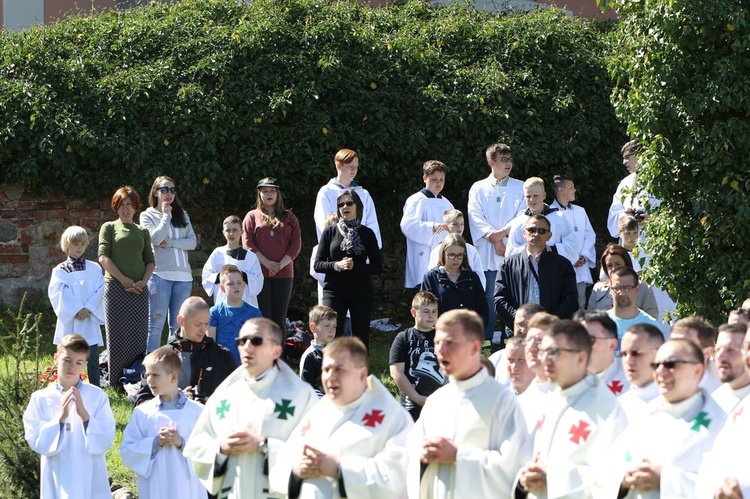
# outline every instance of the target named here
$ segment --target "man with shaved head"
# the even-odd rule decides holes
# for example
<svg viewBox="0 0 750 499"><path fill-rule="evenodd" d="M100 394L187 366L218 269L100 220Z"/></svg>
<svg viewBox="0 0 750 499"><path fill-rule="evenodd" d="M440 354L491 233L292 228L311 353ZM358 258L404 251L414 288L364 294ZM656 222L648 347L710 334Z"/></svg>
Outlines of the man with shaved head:
<svg viewBox="0 0 750 499"><path fill-rule="evenodd" d="M203 298L192 296L184 301L180 308L177 320L180 327L174 337L170 337L168 344L181 356L182 366L179 374L178 385L188 398L204 403L219 385L237 366L233 356L229 350L218 344L211 338L207 336L209 320L209 307ZM136 406L150 399L154 396L146 383L136 395Z"/></svg>

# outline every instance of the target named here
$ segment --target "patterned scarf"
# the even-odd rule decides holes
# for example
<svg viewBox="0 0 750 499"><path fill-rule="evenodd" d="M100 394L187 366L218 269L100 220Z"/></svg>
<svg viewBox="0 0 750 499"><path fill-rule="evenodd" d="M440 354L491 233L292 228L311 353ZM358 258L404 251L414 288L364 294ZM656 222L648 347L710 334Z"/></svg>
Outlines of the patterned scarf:
<svg viewBox="0 0 750 499"><path fill-rule="evenodd" d="M361 220L357 218L351 221L347 221L343 218L340 218L338 222L338 229L340 230L344 237L341 243L340 248L344 253L358 255L364 253L365 249L361 241L358 231L361 225Z"/></svg>

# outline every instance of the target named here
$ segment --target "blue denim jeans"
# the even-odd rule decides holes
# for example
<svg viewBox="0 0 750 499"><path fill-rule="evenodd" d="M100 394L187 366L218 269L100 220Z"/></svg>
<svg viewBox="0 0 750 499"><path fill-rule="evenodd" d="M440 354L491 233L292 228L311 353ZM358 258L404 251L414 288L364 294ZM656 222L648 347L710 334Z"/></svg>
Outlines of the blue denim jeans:
<svg viewBox="0 0 750 499"><path fill-rule="evenodd" d="M168 314L170 334L174 334L179 328L177 317L182 303L190 296L192 289L192 281L183 282L166 280L154 274L148 282L149 302L149 328L146 351L150 352L160 347L163 328Z"/></svg>
<svg viewBox="0 0 750 499"><path fill-rule="evenodd" d="M496 312L494 302L495 280L496 282L497 271L493 270L486 270L484 272L486 280L486 296L489 309L489 318L488 322L485 326L485 339L491 341L495 330Z"/></svg>

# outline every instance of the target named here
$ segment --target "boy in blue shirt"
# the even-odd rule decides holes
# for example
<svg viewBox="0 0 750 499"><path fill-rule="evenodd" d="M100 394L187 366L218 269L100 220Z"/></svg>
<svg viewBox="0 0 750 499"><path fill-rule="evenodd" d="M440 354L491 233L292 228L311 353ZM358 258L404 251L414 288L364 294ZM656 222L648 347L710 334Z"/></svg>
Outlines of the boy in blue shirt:
<svg viewBox="0 0 750 499"><path fill-rule="evenodd" d="M235 265L228 264L223 266L220 273L220 289L226 296L226 301L213 306L210 310L210 318L208 335L218 343L231 351L238 365L241 361L235 339L245 321L251 318L262 317L260 310L244 301L243 296L246 286L239 268Z"/></svg>

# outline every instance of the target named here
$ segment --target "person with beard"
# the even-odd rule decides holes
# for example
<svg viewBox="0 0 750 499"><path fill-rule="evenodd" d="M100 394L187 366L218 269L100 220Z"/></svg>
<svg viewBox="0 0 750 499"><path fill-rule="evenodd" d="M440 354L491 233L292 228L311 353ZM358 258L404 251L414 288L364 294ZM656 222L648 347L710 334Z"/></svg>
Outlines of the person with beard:
<svg viewBox="0 0 750 499"><path fill-rule="evenodd" d="M719 327L714 356L719 378L722 383L711 395L727 414L731 413L738 403L750 393L750 375L745 369L742 351L742 346L746 331L746 326L739 324L724 324Z"/></svg>
<svg viewBox="0 0 750 499"><path fill-rule="evenodd" d="M180 354L182 364L178 379L178 386L188 398L203 403L210 397L218 386L238 366L231 352L218 344L211 338L207 334L210 317L208 304L202 299L198 297L189 297L181 306L178 316L179 329L174 337L170 338L167 344ZM136 395L136 406L155 397L144 382L142 387Z"/></svg>
<svg viewBox="0 0 750 499"><path fill-rule="evenodd" d="M620 351L621 342L622 336L627 328L636 324L645 323L660 327L660 325L654 318L636 307L636 298L639 288L639 278L637 273L630 267L625 266L618 268L610 273L610 291L613 301L613 308L607 311L608 315L613 319L617 326L617 332L618 340L617 351Z"/></svg>

